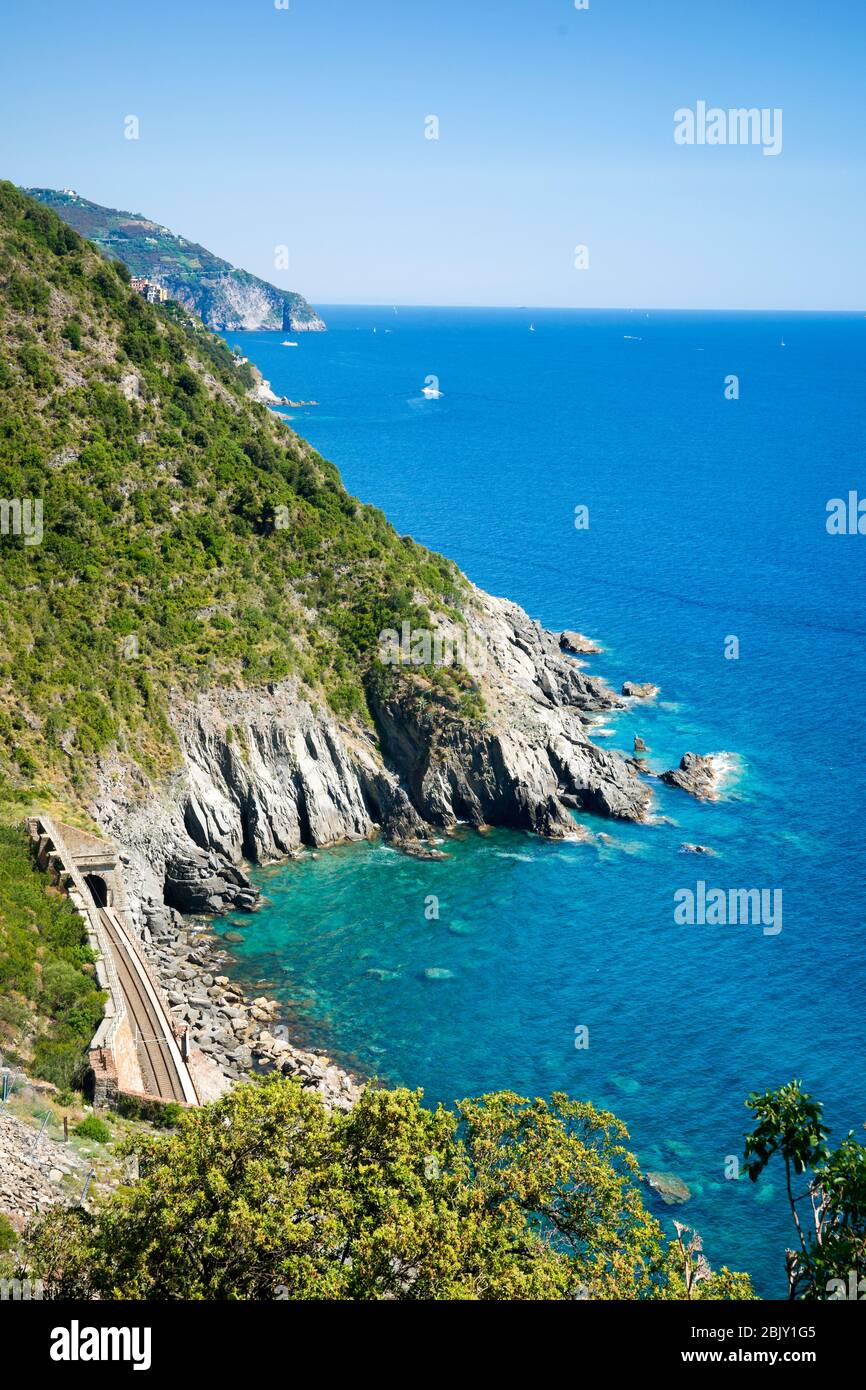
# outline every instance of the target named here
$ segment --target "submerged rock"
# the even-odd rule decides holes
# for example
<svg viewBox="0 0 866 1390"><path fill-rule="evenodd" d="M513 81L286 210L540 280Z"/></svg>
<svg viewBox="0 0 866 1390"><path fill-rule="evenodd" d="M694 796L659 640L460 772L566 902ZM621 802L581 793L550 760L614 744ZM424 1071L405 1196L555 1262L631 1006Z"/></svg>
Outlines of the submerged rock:
<svg viewBox="0 0 866 1390"><path fill-rule="evenodd" d="M680 846L681 852L688 853L702 854L711 856L715 856L716 851L707 845L697 844L686 842Z"/></svg>
<svg viewBox="0 0 866 1390"><path fill-rule="evenodd" d="M629 1095L637 1093L641 1088L639 1082L633 1078L620 1075L610 1077L610 1083L623 1093Z"/></svg>
<svg viewBox="0 0 866 1390"><path fill-rule="evenodd" d="M648 1185L661 1199L667 1205L678 1205L687 1202L692 1196L691 1190L679 1176L672 1172L654 1171L649 1171L644 1175Z"/></svg>
<svg viewBox="0 0 866 1390"><path fill-rule="evenodd" d="M449 969L438 967L430 967L424 969L422 973L422 978L426 980L444 980L454 978L454 972Z"/></svg>
<svg viewBox="0 0 866 1390"><path fill-rule="evenodd" d="M634 753L644 753L650 751L643 739L639 736L635 734L634 739Z"/></svg>
<svg viewBox="0 0 866 1390"><path fill-rule="evenodd" d="M402 842L399 846L408 856L426 860L443 860L450 857L447 853L414 840Z"/></svg>

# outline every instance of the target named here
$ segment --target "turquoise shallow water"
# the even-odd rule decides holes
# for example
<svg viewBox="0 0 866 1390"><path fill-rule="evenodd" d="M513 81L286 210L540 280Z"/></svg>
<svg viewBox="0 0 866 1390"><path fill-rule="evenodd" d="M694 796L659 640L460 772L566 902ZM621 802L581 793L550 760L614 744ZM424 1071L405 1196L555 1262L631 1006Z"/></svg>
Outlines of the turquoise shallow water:
<svg viewBox="0 0 866 1390"><path fill-rule="evenodd" d="M366 1070L443 1100L504 1086L532 1094L564 1088L620 1113L644 1166L677 1171L694 1194L675 1214L701 1229L711 1261L750 1270L764 1295L781 1296L787 1224L779 1173L758 1185L724 1180L726 1157L741 1153L745 1094L798 1074L824 1102L833 1131L862 1130L866 1109L862 1045L865 954L861 817L866 787L859 694L864 687L866 537L828 537L825 502L866 483L864 460L866 320L853 315L702 315L328 308L330 332L282 349L279 334L228 334L284 394L322 404L293 414L295 427L338 464L351 491L381 507L399 529L453 556L478 584L516 599L549 627L577 626L607 646L592 668L612 680L652 680L663 688L659 701L604 720L609 745L627 750L640 732L655 768L673 765L685 749L729 754L725 801L710 807L658 786L658 809L677 824L642 827L587 821L612 843L551 845L515 832L461 833L445 842L446 861L417 862L380 845L348 846L254 873L267 898L259 914L219 924L242 929L238 973L277 991L300 1033ZM701 880L712 886L781 889L784 929L766 937L759 926L676 926L672 894ZM684 840L713 845L715 859L680 853ZM427 402L419 391L427 376L438 375L443 397ZM574 505L590 506L590 531L574 531ZM724 377L739 374L740 400L724 400ZM739 637L740 660L724 660L725 637ZM589 1049L575 1050L575 1027L589 1028ZM669 1227L673 1209L655 1208Z"/></svg>

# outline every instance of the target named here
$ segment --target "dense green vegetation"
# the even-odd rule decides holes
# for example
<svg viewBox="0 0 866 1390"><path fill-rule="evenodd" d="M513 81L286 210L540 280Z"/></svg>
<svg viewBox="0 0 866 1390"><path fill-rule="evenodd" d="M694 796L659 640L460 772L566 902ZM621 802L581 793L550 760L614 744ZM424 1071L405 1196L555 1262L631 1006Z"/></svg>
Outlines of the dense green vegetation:
<svg viewBox="0 0 866 1390"><path fill-rule="evenodd" d="M298 324L315 320L315 311L299 293L281 290L244 270L237 269L205 248L173 233L144 216L101 206L74 193L36 188L25 191L53 210L83 236L95 242L107 257L118 257L135 275L156 280L212 327L238 326L232 318L237 292L251 291L258 302L270 305L270 318L262 327L288 328L290 317Z"/></svg>
<svg viewBox="0 0 866 1390"><path fill-rule="evenodd" d="M394 678L375 663L379 632L405 620L429 625L429 605L456 613L466 586L453 564L395 533L380 512L349 497L336 471L265 408L246 399L251 378L222 342L175 304L156 309L130 290L126 267L108 261L48 209L2 182L0 202L0 498L42 501L41 540L11 533L0 536L0 798L35 781L82 790L93 755L113 744L151 772L170 766L173 744L167 715L169 690L260 683L295 675L311 695L343 717L367 720L369 681ZM457 717L479 715L478 695L466 673L450 669L429 682L432 696Z"/></svg>
<svg viewBox="0 0 866 1390"><path fill-rule="evenodd" d="M367 1089L350 1114L327 1113L317 1093L276 1075L240 1086L221 1101L174 1115L175 1132L138 1131L119 1145L119 1158L135 1153L140 1177L91 1209L56 1209L30 1225L19 1260L18 1275L43 1279L48 1297L146 1299L486 1299L741 1300L755 1298L748 1276L722 1268L714 1273L698 1233L675 1221L672 1241L643 1204L638 1164L627 1148L628 1133L617 1117L561 1094L532 1101L504 1091L447 1107L424 1108L420 1091ZM820 1106L795 1081L746 1100L758 1123L744 1144L749 1176L757 1181L770 1161L783 1162L798 1244L785 1257L792 1299L860 1299L866 1284L866 1148L850 1135L831 1152Z"/></svg>
<svg viewBox="0 0 866 1390"><path fill-rule="evenodd" d="M84 1052L102 1016L104 995L98 990L82 920L65 897L33 865L24 832L0 825L0 1049L8 1059L18 1057L31 1073L65 1087L81 1080Z"/></svg>
<svg viewBox="0 0 866 1390"><path fill-rule="evenodd" d="M746 1103L758 1122L746 1140L746 1152L751 1180L756 1181L771 1161L780 1160L785 1170L787 1192L796 1239L795 1247L787 1252L786 1265L790 1297L811 1300L863 1298L866 1294L866 1147L850 1134L832 1151L827 1143L829 1131L823 1121L823 1106L804 1091L797 1079L779 1088L751 1095Z"/></svg>
<svg viewBox="0 0 866 1390"><path fill-rule="evenodd" d="M87 1116L75 1126L74 1132L78 1137L88 1139L101 1144L108 1143L112 1137L111 1131L107 1124L96 1115L91 1114Z"/></svg>
<svg viewBox="0 0 866 1390"><path fill-rule="evenodd" d="M4 1255L13 1250L18 1245L18 1236L9 1219L4 1213L0 1213L0 1255Z"/></svg>
<svg viewBox="0 0 866 1390"><path fill-rule="evenodd" d="M628 1134L615 1116L557 1094L549 1103L501 1093L462 1103L454 1110L424 1108L419 1092L368 1089L350 1114L328 1114L318 1096L283 1078L241 1086L223 1100L186 1114L172 1136L135 1139L141 1177L94 1211L55 1209L28 1234L26 1267L51 1297L175 1299L390 1299L753 1298L748 1278L724 1269L716 1273L679 1239L669 1243L641 1201L637 1164L623 1144Z"/></svg>

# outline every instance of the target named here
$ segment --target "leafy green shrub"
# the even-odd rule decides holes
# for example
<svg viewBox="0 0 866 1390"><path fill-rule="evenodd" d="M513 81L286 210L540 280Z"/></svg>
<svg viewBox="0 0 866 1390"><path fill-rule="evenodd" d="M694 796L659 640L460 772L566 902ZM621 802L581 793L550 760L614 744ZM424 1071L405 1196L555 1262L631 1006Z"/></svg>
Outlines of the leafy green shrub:
<svg viewBox="0 0 866 1390"><path fill-rule="evenodd" d="M155 1106L152 1121L156 1127L170 1129L179 1127L185 1113L184 1107L175 1102L169 1102L163 1105Z"/></svg>
<svg viewBox="0 0 866 1390"><path fill-rule="evenodd" d="M454 1110L424 1108L420 1091L366 1089L349 1114L326 1112L320 1097L283 1077L238 1087L219 1102L185 1112L178 1131L166 1136L135 1135L141 1179L117 1192L94 1212L56 1208L28 1232L24 1262L53 1298L274 1299L279 1288L291 1299L481 1299L561 1301L585 1297L624 1299L747 1299L754 1296L747 1276L704 1266L695 1280L680 1242L669 1242L642 1202L638 1163L624 1146L628 1131L613 1115L562 1095L530 1101L507 1091L460 1103Z"/></svg>
<svg viewBox="0 0 866 1390"><path fill-rule="evenodd" d="M752 1093L744 1102L758 1122L744 1144L749 1178L755 1183L771 1162L779 1161L785 1169L785 1184L794 1230L793 1249L786 1251L785 1265L790 1299L817 1300L858 1298L858 1278L866 1266L866 1147L851 1132L833 1149L828 1142L830 1130L824 1121L823 1104L804 1091L801 1081L795 1079L774 1089ZM801 1219L804 1210L809 1213L809 1221Z"/></svg>
<svg viewBox="0 0 866 1390"><path fill-rule="evenodd" d="M43 969L42 980L43 1002L48 1012L54 1017L70 1010L92 991L91 980L74 965L64 960L56 960L48 963Z"/></svg>
<svg viewBox="0 0 866 1390"><path fill-rule="evenodd" d="M102 1144L109 1142L113 1136L107 1124L95 1115L89 1115L75 1126L74 1131L75 1135Z"/></svg>
<svg viewBox="0 0 866 1390"><path fill-rule="evenodd" d="M122 291L118 275L114 273L109 265L102 264L92 276L92 284L106 300L113 303L120 300Z"/></svg>
<svg viewBox="0 0 866 1390"><path fill-rule="evenodd" d="M48 390L54 385L54 373L51 366L50 358L36 346L29 344L23 344L18 351L18 361L23 370L38 390Z"/></svg>
<svg viewBox="0 0 866 1390"><path fill-rule="evenodd" d="M82 342L80 321L76 319L70 319L64 326L62 330L62 336L70 345L74 350L80 350Z"/></svg>
<svg viewBox="0 0 866 1390"><path fill-rule="evenodd" d="M39 1037L35 1043L33 1060L28 1069L38 1076L65 1090L84 1091L88 1078L88 1062L81 1048L87 1045L79 1040L59 1040L49 1037ZM86 1040L90 1041L99 1020L98 1016L86 1031Z"/></svg>
<svg viewBox="0 0 866 1390"><path fill-rule="evenodd" d="M8 1253L17 1246L19 1238L16 1231L8 1217L5 1213L0 1212L0 1253Z"/></svg>
<svg viewBox="0 0 866 1390"><path fill-rule="evenodd" d="M46 310L49 302L49 293L47 285L36 277L28 274L16 272L11 276L7 285L8 300L12 308L24 312L30 313Z"/></svg>

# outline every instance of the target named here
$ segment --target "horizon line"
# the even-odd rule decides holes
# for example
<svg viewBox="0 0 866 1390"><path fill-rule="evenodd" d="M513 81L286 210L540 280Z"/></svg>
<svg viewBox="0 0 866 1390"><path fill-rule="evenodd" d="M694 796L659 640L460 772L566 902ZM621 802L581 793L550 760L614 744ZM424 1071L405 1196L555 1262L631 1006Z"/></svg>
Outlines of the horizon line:
<svg viewBox="0 0 866 1390"><path fill-rule="evenodd" d="M593 306L490 304L452 303L448 304L386 301L337 300L315 296L307 300L315 307L328 308L359 308L392 311L396 309L495 310L532 313L556 312L583 313L615 313L648 314L653 313L712 314L830 314L866 316L866 305L841 308L828 307L738 306L733 307L707 306L692 307L655 305L638 306L606 305Z"/></svg>

